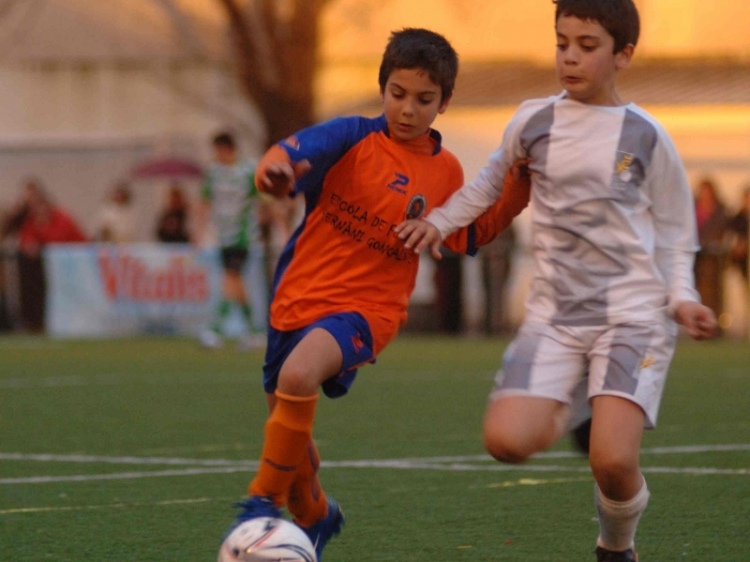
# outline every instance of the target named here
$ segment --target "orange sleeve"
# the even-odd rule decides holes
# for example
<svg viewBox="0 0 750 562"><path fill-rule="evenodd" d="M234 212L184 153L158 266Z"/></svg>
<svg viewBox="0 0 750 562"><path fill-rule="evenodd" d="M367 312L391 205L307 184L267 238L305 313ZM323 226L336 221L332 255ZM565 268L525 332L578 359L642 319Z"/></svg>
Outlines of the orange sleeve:
<svg viewBox="0 0 750 562"><path fill-rule="evenodd" d="M513 219L527 207L530 199L531 182L528 173L522 173L519 178L514 178L510 168L505 177L501 197L470 225L455 232L446 238L444 245L453 251L473 255L478 248L489 243L511 225Z"/></svg>

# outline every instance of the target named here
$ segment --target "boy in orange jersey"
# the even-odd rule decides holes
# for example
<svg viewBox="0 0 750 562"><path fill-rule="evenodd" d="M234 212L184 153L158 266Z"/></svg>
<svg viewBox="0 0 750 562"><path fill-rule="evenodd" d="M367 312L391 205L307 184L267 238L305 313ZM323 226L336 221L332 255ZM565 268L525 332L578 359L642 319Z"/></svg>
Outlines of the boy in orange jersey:
<svg viewBox="0 0 750 562"><path fill-rule="evenodd" d="M344 517L337 503L323 494L317 475L319 457L311 436L319 387L329 397L340 397L348 391L360 366L373 362L405 322L409 297L415 284L419 258L403 246L393 228L407 218L418 218L444 202L463 184L463 170L455 157L441 146L441 136L430 127L437 115L447 111L458 69L458 57L444 37L425 29L405 29L392 34L380 65L379 83L384 113L378 118L342 117L306 129L270 148L257 167L256 182L260 190L281 197L294 193L305 195L305 217L281 255L276 272L263 380L271 413L265 427L265 438L258 473L249 485L248 498L241 502L237 523L259 516L278 516L285 505L298 525L311 537L320 562L323 546L340 530ZM528 203L528 182L518 173L508 176L505 195L474 223L445 240L446 247L472 255L477 247L494 239Z"/></svg>

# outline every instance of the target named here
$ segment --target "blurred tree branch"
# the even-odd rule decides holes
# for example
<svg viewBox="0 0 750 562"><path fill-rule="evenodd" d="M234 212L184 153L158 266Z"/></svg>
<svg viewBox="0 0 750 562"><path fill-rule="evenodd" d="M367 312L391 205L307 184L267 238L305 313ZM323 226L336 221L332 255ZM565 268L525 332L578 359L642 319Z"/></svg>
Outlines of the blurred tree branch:
<svg viewBox="0 0 750 562"><path fill-rule="evenodd" d="M266 144L271 144L314 122L314 79L318 62L318 32L319 18L323 9L334 0L250 0L244 3L239 0L216 0L226 12L232 36L232 47L239 81L245 93L259 109L266 125Z"/></svg>

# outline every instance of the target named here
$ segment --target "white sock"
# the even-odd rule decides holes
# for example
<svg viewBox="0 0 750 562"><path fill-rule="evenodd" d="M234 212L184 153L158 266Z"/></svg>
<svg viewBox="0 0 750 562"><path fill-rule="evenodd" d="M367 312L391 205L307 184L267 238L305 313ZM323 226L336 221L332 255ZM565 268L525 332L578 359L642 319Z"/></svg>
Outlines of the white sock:
<svg viewBox="0 0 750 562"><path fill-rule="evenodd" d="M600 528L600 532L596 545L611 551L620 552L633 548L635 534L640 516L645 511L650 495L644 478L642 487L636 495L630 500L623 502L612 501L604 496L598 486L595 486L595 505L598 513Z"/></svg>

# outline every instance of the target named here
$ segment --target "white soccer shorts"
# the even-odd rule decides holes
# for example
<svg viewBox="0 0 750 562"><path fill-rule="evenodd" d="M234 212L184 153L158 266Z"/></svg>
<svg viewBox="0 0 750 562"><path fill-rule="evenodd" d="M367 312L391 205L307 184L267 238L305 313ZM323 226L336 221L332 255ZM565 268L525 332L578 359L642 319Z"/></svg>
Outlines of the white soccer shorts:
<svg viewBox="0 0 750 562"><path fill-rule="evenodd" d="M554 326L529 322L522 325L516 337L505 351L502 369L497 373L491 398L508 395L523 395L550 398L571 405L577 390L587 376L587 396L610 395L622 397L639 405L646 414L645 428L655 427L664 386L676 343L676 325L668 319L647 324L643 323L606 326Z"/></svg>

